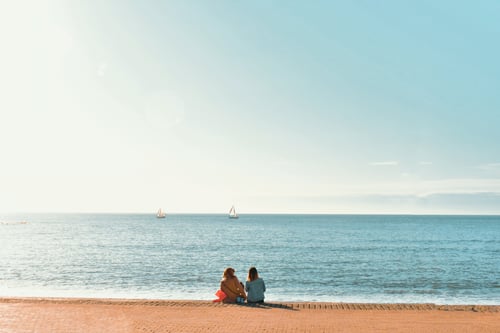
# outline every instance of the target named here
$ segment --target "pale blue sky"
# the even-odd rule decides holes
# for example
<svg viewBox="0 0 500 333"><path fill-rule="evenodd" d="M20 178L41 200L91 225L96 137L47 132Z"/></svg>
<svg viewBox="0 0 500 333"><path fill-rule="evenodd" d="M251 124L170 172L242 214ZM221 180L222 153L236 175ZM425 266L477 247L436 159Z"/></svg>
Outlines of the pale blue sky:
<svg viewBox="0 0 500 333"><path fill-rule="evenodd" d="M2 154L0 169L0 211L103 212L154 212L160 206L170 212L227 212L233 203L242 212L332 213L500 213L500 61L498 2L416 1L112 1L53 1L9 1L0 5L0 71L0 146Z"/></svg>

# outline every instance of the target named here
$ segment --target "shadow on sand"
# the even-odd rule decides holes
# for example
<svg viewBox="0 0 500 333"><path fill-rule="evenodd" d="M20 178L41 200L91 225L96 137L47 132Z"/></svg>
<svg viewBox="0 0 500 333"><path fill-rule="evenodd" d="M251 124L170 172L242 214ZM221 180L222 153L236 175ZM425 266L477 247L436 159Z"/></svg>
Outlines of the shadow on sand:
<svg viewBox="0 0 500 333"><path fill-rule="evenodd" d="M288 310L295 311L299 311L288 305L279 303L270 303L266 302L264 303L249 303L241 304L239 305L251 308L266 309L272 309L274 308Z"/></svg>

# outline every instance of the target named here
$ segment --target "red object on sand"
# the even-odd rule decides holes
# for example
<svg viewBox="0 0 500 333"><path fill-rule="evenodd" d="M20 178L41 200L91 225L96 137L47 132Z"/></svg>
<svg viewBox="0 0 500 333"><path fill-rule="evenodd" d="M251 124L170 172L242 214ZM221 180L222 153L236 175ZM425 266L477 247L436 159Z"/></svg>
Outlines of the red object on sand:
<svg viewBox="0 0 500 333"><path fill-rule="evenodd" d="M217 290L217 292L215 294L218 298L212 301L215 302L220 302L226 298L228 296L221 290Z"/></svg>

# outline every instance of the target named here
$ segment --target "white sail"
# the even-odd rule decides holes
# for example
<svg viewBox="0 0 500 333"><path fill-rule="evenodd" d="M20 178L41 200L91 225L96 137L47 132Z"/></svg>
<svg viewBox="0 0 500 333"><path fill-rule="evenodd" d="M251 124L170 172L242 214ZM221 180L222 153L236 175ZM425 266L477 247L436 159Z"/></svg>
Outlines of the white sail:
<svg viewBox="0 0 500 333"><path fill-rule="evenodd" d="M233 205L230 210L229 213L229 218L238 218L238 216L235 209L234 205Z"/></svg>
<svg viewBox="0 0 500 333"><path fill-rule="evenodd" d="M163 211L162 210L160 207L157 213L157 218L164 218L166 217L166 213Z"/></svg>

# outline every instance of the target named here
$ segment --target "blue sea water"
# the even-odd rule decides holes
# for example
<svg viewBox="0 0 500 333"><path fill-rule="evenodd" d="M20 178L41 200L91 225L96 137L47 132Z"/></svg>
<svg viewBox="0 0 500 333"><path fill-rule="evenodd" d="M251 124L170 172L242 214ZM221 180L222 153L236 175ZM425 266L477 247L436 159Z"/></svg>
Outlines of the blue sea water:
<svg viewBox="0 0 500 333"><path fill-rule="evenodd" d="M500 304L500 216L311 215L243 215L237 220L230 220L224 215L168 215L166 219L157 219L154 215L126 214L31 214L23 215L0 216L0 296L50 296L212 300L219 285L222 272L226 266L233 266L240 280L245 280L248 268L255 265L267 284L266 300L271 301L391 302L428 302L440 304Z"/></svg>

